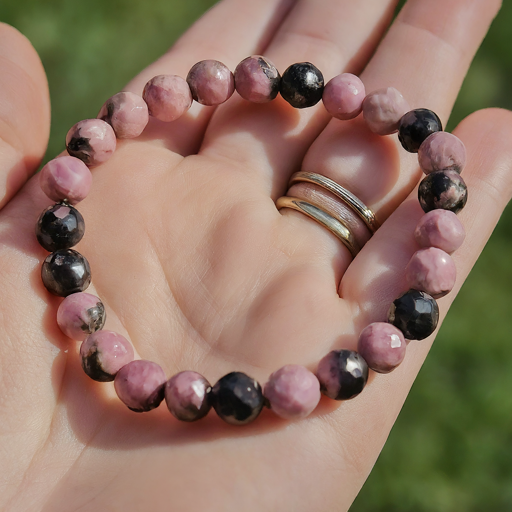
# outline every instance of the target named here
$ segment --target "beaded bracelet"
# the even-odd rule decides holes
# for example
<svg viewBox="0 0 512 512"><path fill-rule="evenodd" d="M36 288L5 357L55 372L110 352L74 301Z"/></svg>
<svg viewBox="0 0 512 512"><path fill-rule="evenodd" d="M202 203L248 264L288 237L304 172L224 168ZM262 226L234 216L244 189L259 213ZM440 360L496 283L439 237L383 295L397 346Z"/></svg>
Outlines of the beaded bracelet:
<svg viewBox="0 0 512 512"><path fill-rule="evenodd" d="M364 86L359 77L346 73L336 76L325 85L321 72L310 63L292 64L281 77L274 64L262 56L251 56L241 62L233 75L223 63L212 60L201 61L192 67L186 81L178 76L159 75L147 82L142 97L130 92L120 92L105 102L96 119L83 120L71 128L66 137L67 156L58 157L46 164L40 172L41 189L56 203L43 211L37 223L36 236L43 248L51 252L42 264L42 280L48 291L64 298L58 309L57 322L63 333L71 339L82 341L80 352L83 369L88 376L99 382L113 381L118 397L133 411L141 412L153 410L165 399L170 412L181 421L194 421L204 417L212 407L225 422L238 425L250 423L266 405L281 417L291 419L306 417L316 408L322 393L335 400L350 400L362 391L367 381L369 368L380 373L389 373L405 358L406 340L422 340L435 331L439 314L436 299L451 291L455 281L455 266L449 254L461 245L465 237L464 228L455 214L463 208L467 199L467 189L460 175L465 163L465 147L458 138L443 131L438 116L428 109L411 110L400 93L394 88L381 89L366 96ZM85 227L83 218L74 206L87 196L93 179L89 168L105 162L116 149L116 138L134 138L141 134L151 116L166 122L176 120L188 110L194 100L204 105L220 105L236 90L246 100L260 104L272 100L279 94L296 109L310 107L322 100L327 111L337 119L353 119L361 113L372 132L382 135L398 132L401 144L408 152L417 152L420 166L426 175L418 189L419 203L425 212L414 233L420 248L412 257L405 270L409 290L392 303L387 322L375 322L366 327L359 336L358 352L344 349L331 351L320 361L316 374L299 365L286 365L272 374L263 390L258 382L241 372L228 373L212 387L202 375L192 371L182 371L168 380L162 368L154 362L134 359L134 348L121 334L103 329L107 315L100 299L84 292L92 280L87 258L71 248L83 238ZM290 183L307 182L306 186L321 186L336 194L364 221L372 233L378 226L374 214L349 192L327 178L311 173L296 173Z"/></svg>

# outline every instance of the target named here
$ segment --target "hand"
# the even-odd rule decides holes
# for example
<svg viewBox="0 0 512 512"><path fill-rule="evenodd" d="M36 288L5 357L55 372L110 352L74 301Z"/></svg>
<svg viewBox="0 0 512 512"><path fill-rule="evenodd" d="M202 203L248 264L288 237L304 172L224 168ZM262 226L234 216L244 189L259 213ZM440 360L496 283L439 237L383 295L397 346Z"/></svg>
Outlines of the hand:
<svg viewBox="0 0 512 512"><path fill-rule="evenodd" d="M359 118L352 122L331 121L321 105L298 112L279 98L268 105L250 105L236 96L214 111L196 104L187 116L169 125L153 120L141 138L120 142L114 157L94 171L93 191L79 207L86 221L86 236L77 248L91 263L94 284L87 290L100 295L108 310L107 328L129 337L141 357L161 364L169 376L185 368L201 372L212 382L231 370L243 371L263 382L280 366L294 362L313 368L331 348L355 348L358 332L372 321L384 319L390 304L404 289L403 269L416 247L411 232L422 214L413 191L421 175L415 157L399 148L395 137L371 136ZM35 221L49 201L39 189L37 177L24 183L37 167L49 135L49 106L44 73L30 45L12 28L0 26L0 96L10 108L0 111L0 266L0 429L2 510L81 510L330 511L347 510L375 461L434 338L410 343L404 363L391 375L373 375L361 396L340 404L325 399L311 417L297 422L280 421L267 410L256 423L240 429L223 424L213 413L197 424L179 424L163 406L149 414L135 415L116 398L111 385L92 382L81 372L76 344L62 335L54 319L60 299L49 295L40 281L40 264L46 255L33 236ZM344 70L361 74L368 92L391 84L403 93L413 107L429 107L446 121L469 63L499 6L497 1L410 0L372 57L393 12L394 2L381 0L333 1L224 0L193 26L167 54L135 78L126 88L140 94L145 81L161 72L184 76L196 61L214 57L232 68L248 54L263 53L282 71L292 62L311 61L323 71L326 80ZM468 149L468 164L463 174L471 197L460 217L468 234L462 250L455 253L459 288L484 245L512 191L511 160L512 117L506 111L491 110L472 115L455 130ZM286 191L289 176L301 167L330 177L357 195L385 222L353 262L345 248L330 233L295 211L277 211L273 202ZM438 302L444 316L457 290Z"/></svg>

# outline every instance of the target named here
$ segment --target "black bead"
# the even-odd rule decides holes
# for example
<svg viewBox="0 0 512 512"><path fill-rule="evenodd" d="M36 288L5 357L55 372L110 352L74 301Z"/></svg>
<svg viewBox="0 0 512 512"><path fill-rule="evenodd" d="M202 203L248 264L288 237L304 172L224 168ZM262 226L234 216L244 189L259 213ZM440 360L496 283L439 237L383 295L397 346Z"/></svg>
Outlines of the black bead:
<svg viewBox="0 0 512 512"><path fill-rule="evenodd" d="M424 292L415 290L410 290L404 294L393 302L388 315L388 321L402 331L406 339L413 340L421 340L426 338L432 334L437 327L439 316L439 311L437 303L434 298Z"/></svg>
<svg viewBox="0 0 512 512"><path fill-rule="evenodd" d="M421 182L418 189L418 196L421 207L426 212L436 209L442 209L451 211L457 213L463 209L467 201L467 187L463 179L458 172L451 170L444 170L428 174Z"/></svg>
<svg viewBox="0 0 512 512"><path fill-rule="evenodd" d="M294 64L287 68L282 77L280 87L280 91L283 98L295 108L303 108L310 107L318 103L322 97L324 86L324 79L322 73L313 64L306 62Z"/></svg>
<svg viewBox="0 0 512 512"><path fill-rule="evenodd" d="M243 425L251 422L257 418L263 408L264 400L261 387L258 382L241 372L232 372L221 378L213 387L211 391L211 398L212 404L219 417L230 424L237 425Z"/></svg>
<svg viewBox="0 0 512 512"><path fill-rule="evenodd" d="M339 384L339 390L336 396L330 397L336 400L347 400L353 398L362 392L367 382L369 370L366 362L361 355L354 351L344 349L336 351L332 351L329 355L332 375L336 378ZM327 391L322 389L323 392Z"/></svg>
<svg viewBox="0 0 512 512"><path fill-rule="evenodd" d="M44 210L39 218L36 227L36 233L37 239L41 246L50 252L70 248L77 244L83 237L85 230L85 225L84 220L80 212L70 205L62 204L56 204Z"/></svg>
<svg viewBox="0 0 512 512"><path fill-rule="evenodd" d="M405 114L400 120L398 136L402 145L408 152L417 153L423 141L430 135L435 132L442 131L442 124L440 119L433 111L426 109L415 109Z"/></svg>
<svg viewBox="0 0 512 512"><path fill-rule="evenodd" d="M54 252L45 259L42 266L42 280L45 287L54 295L65 297L73 293L82 292L89 286L91 279L90 267L88 262L85 257L76 251L68 249Z"/></svg>

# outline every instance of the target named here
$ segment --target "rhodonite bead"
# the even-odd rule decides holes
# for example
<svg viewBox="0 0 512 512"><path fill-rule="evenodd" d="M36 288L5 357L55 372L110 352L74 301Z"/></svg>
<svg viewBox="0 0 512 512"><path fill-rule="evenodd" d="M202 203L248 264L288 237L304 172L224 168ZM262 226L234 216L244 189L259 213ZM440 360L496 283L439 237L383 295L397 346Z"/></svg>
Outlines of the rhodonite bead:
<svg viewBox="0 0 512 512"><path fill-rule="evenodd" d="M157 364L153 362L145 360L135 360L122 367L117 373L114 380L114 386L117 394L120 399L127 407L135 412L147 412L159 406L164 397L166 377L162 368Z"/></svg>
<svg viewBox="0 0 512 512"><path fill-rule="evenodd" d="M388 315L388 321L400 330L408 340L421 340L426 338L432 334L437 326L439 315L438 305L434 298L422 291L414 290L409 290L393 302Z"/></svg>
<svg viewBox="0 0 512 512"><path fill-rule="evenodd" d="M450 255L440 249L433 247L418 250L412 257L406 268L405 273L407 283L409 288L424 291L436 299L442 297L451 291L455 284L456 276L456 267Z"/></svg>
<svg viewBox="0 0 512 512"><path fill-rule="evenodd" d="M183 78L175 75L158 75L149 80L144 88L143 97L148 106L149 114L153 117L165 122L172 122L180 117L189 110L192 103L192 96L189 85Z"/></svg>
<svg viewBox="0 0 512 512"><path fill-rule="evenodd" d="M182 371L168 380L165 386L165 398L168 409L178 420L189 422L195 421L204 417L209 411L211 407L209 395L211 388L210 384L201 374L191 371Z"/></svg>
<svg viewBox="0 0 512 512"><path fill-rule="evenodd" d="M106 314L104 306L99 298L91 294L79 292L67 296L60 304L57 313L57 322L62 332L71 339L82 341L90 334L102 329L106 320Z"/></svg>
<svg viewBox="0 0 512 512"><path fill-rule="evenodd" d="M322 98L324 87L324 79L322 74L319 69L309 62L303 62L294 64L288 67L282 76L280 88L280 92L282 97L295 108L305 108L310 107L318 103Z"/></svg>
<svg viewBox="0 0 512 512"><path fill-rule="evenodd" d="M358 352L364 359L371 369L379 373L388 373L395 369L404 359L406 351L406 342L401 331L389 323L380 322L376 322L367 326L361 333L358 342Z"/></svg>
<svg viewBox="0 0 512 512"><path fill-rule="evenodd" d="M465 238L465 231L463 226L456 214L448 210L437 210L433 210L425 214L420 220L415 230L415 238L420 247L436 247L448 253L452 253L461 246Z"/></svg>
<svg viewBox="0 0 512 512"><path fill-rule="evenodd" d="M367 95L363 102L363 116L367 125L372 132L381 135L386 135L394 133L398 130L399 123L404 114L409 111L410 106L399 91L393 87L390 87L374 91Z"/></svg>
<svg viewBox="0 0 512 512"><path fill-rule="evenodd" d="M39 174L40 185L44 193L51 199L57 202L65 201L71 204L76 204L84 199L88 194L90 190L92 182L92 175L89 169L80 159L70 156L62 156L49 161L41 170Z"/></svg>
<svg viewBox="0 0 512 512"><path fill-rule="evenodd" d="M456 214L463 209L467 201L467 188L465 183L461 176L455 171L450 170L439 171L428 174L421 182L418 189L418 196L421 207L426 212L437 209L449 210Z"/></svg>
<svg viewBox="0 0 512 512"><path fill-rule="evenodd" d="M299 419L308 416L316 407L321 397L319 381L315 375L304 367L299 365L286 365L272 374L264 388L264 395L270 403L272 410L279 416L286 419Z"/></svg>
<svg viewBox="0 0 512 512"><path fill-rule="evenodd" d="M262 410L264 403L264 399L261 387L258 382L245 374L241 372L232 372L221 378L213 387L211 393L212 404L219 417L226 422L233 425L245 425L255 420Z"/></svg>
<svg viewBox="0 0 512 512"><path fill-rule="evenodd" d="M211 106L222 104L230 98L235 89L235 85L233 73L221 62L214 60L204 60L197 63L192 67L187 76L187 82L189 86L194 100L204 105Z"/></svg>
<svg viewBox="0 0 512 512"><path fill-rule="evenodd" d="M440 131L428 136L421 145L418 151L418 158L419 164L425 174L442 170L454 170L461 174L466 162L466 150L464 145L460 139L451 133Z"/></svg>
<svg viewBox="0 0 512 512"><path fill-rule="evenodd" d="M442 131L442 124L439 118L433 111L426 109L416 109L406 113L401 119L399 126L398 137L404 149L409 152L413 153L417 153L421 145L432 133Z"/></svg>
<svg viewBox="0 0 512 512"><path fill-rule="evenodd" d="M91 279L90 267L86 258L77 251L70 249L65 249L54 252L47 256L43 263L41 272L43 284L49 292L55 295L65 297L71 294L84 291L89 286Z"/></svg>
<svg viewBox="0 0 512 512"><path fill-rule="evenodd" d="M111 125L114 130L116 137L120 139L126 139L138 137L143 131L149 121L148 107L145 101L138 95L131 92L120 92L108 99L102 107L97 117Z"/></svg>
<svg viewBox="0 0 512 512"><path fill-rule="evenodd" d="M36 237L41 246L50 252L62 249L69 249L78 243L83 237L85 230L85 222L80 212L70 205L62 204L56 204L49 207L43 211L38 220L36 227Z"/></svg>
<svg viewBox="0 0 512 512"><path fill-rule="evenodd" d="M332 351L320 361L316 374L320 384L322 393L331 398L337 400L345 400L350 399L358 395L363 389L366 384L368 377L368 365L362 356L355 351L347 350L340 350L336 351Z"/></svg>
<svg viewBox="0 0 512 512"><path fill-rule="evenodd" d="M325 86L322 97L323 102L326 109L332 116L338 119L345 120L353 119L360 114L365 96L365 87L361 80L355 75L348 73L343 73L331 79Z"/></svg>
<svg viewBox="0 0 512 512"><path fill-rule="evenodd" d="M258 55L254 55L247 58L239 63L234 72L235 88L242 98L255 103L264 103L273 100L278 94L280 85L281 77L277 69L274 64L264 57Z"/></svg>
<svg viewBox="0 0 512 512"><path fill-rule="evenodd" d="M80 355L84 372L92 379L101 382L106 382L113 381L118 371L134 359L134 351L130 342L120 334L106 330L100 330L89 335L83 342L80 349Z"/></svg>
<svg viewBox="0 0 512 512"><path fill-rule="evenodd" d="M100 119L89 119L78 122L68 132L66 138L66 146L69 154L83 161L86 165L91 166L99 165L109 159L116 149L116 137L113 128L107 123Z"/></svg>

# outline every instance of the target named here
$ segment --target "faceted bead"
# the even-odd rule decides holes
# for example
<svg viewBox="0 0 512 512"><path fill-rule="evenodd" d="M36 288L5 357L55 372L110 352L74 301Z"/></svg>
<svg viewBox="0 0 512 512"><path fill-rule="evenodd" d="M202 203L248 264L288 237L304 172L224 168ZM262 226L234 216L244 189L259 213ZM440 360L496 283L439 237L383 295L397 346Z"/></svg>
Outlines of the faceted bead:
<svg viewBox="0 0 512 512"><path fill-rule="evenodd" d="M104 306L99 298L91 294L81 292L68 295L61 303L57 312L57 322L62 332L71 339L82 341L90 334L102 329L106 320L106 314Z"/></svg>
<svg viewBox="0 0 512 512"><path fill-rule="evenodd" d="M418 151L418 158L419 164L425 174L442 170L454 170L461 174L466 162L466 150L464 144L459 138L452 134L447 132L440 131L434 133L427 137L421 145Z"/></svg>
<svg viewBox="0 0 512 512"><path fill-rule="evenodd" d="M279 416L286 419L299 419L308 416L316 407L321 397L319 381L314 374L302 366L298 365L286 365L272 374L264 388L264 396L269 400L272 410Z"/></svg>
<svg viewBox="0 0 512 512"><path fill-rule="evenodd" d="M235 85L233 73L221 62L214 60L204 60L195 64L188 73L187 82L190 88L193 99L201 104L211 106L222 104L230 98L235 89Z"/></svg>
<svg viewBox="0 0 512 512"><path fill-rule="evenodd" d="M89 169L80 159L70 156L62 156L49 161L41 170L39 174L40 185L44 193L51 199L57 202L65 201L71 204L76 204L86 198L91 188L92 180L92 175Z"/></svg>
<svg viewBox="0 0 512 512"><path fill-rule="evenodd" d="M60 204L56 204L45 209L39 217L36 227L36 237L41 246L50 252L62 249L69 249L78 243L83 237L85 230L85 222L80 212L70 205Z"/></svg>
<svg viewBox="0 0 512 512"><path fill-rule="evenodd" d="M65 297L71 294L84 291L89 286L91 279L90 267L88 262L85 257L75 250L69 249L54 252L47 256L42 265L42 280L44 285L50 293L59 296Z"/></svg>
<svg viewBox="0 0 512 512"><path fill-rule="evenodd" d="M116 137L113 128L107 123L99 119L89 119L78 122L67 132L66 141L67 150L70 155L80 159L89 167L101 164L110 158L116 149Z"/></svg>
<svg viewBox="0 0 512 512"><path fill-rule="evenodd" d="M127 407L135 412L147 412L159 406L164 397L166 377L162 368L157 364L153 362L144 360L135 360L122 367L117 373L114 380L114 386L117 394L120 399Z"/></svg>
<svg viewBox="0 0 512 512"><path fill-rule="evenodd" d="M255 55L245 59L239 63L234 72L235 88L242 98L255 103L265 103L274 99L278 94L280 85L281 77L275 65L263 56Z"/></svg>
<svg viewBox="0 0 512 512"><path fill-rule="evenodd" d="M451 291L455 284L456 276L456 269L455 264L449 254L437 248L432 247L418 250L411 258L406 268L405 272L408 288L424 291L436 299L442 297Z"/></svg>
<svg viewBox="0 0 512 512"><path fill-rule="evenodd" d="M80 355L84 372L92 379L96 381L103 382L113 381L116 375L121 368L134 360L134 351L130 342L120 334L106 330L100 330L89 335L83 342L80 349Z"/></svg>
<svg viewBox="0 0 512 512"><path fill-rule="evenodd" d="M361 355L354 351L348 350L339 350L337 351L332 351L328 354L320 361L316 375L320 383L322 393L331 398L337 400L345 400L350 399L358 395L363 389L366 384L368 377L368 365Z"/></svg>
<svg viewBox="0 0 512 512"><path fill-rule="evenodd" d="M440 119L433 111L426 109L415 109L405 114L400 120L398 137L404 149L409 152L413 153L417 153L421 145L432 133L442 131L442 124Z"/></svg>
<svg viewBox="0 0 512 512"><path fill-rule="evenodd" d="M305 108L310 107L318 103L322 98L324 87L324 79L322 74L319 69L309 62L303 62L291 65L287 68L282 77L280 91L282 97L295 108Z"/></svg>
<svg viewBox="0 0 512 512"><path fill-rule="evenodd" d="M394 133L398 130L399 123L404 114L410 110L410 106L399 91L392 87L377 90L367 95L363 102L363 116L367 125L372 132L381 135L386 135Z"/></svg>
<svg viewBox="0 0 512 512"><path fill-rule="evenodd" d="M455 171L451 170L445 171L438 171L428 174L421 182L419 186L418 193L419 201L422 208L425 212L437 209L442 209L451 211L456 214L463 209L467 201L467 188L465 183L461 176Z"/></svg>
<svg viewBox="0 0 512 512"><path fill-rule="evenodd" d="M435 299L423 291L409 290L393 302L388 315L388 321L393 325L402 331L406 339L411 340L421 340L426 338L432 334L437 326L439 315L439 310Z"/></svg>
<svg viewBox="0 0 512 512"><path fill-rule="evenodd" d="M221 378L213 387L211 393L212 404L216 412L221 419L230 424L237 425L245 425L255 420L262 410L264 403L264 399L261 387L258 382L245 374L241 372L232 372Z"/></svg>
<svg viewBox="0 0 512 512"><path fill-rule="evenodd" d="M441 210L433 210L423 215L418 224L415 231L415 238L420 247L436 247L448 253L452 253L461 246L465 238L465 231L462 224L456 215L453 211L439 209Z"/></svg>
<svg viewBox="0 0 512 512"><path fill-rule="evenodd" d="M379 373L388 373L395 369L404 359L406 351L406 342L401 331L389 323L380 322L376 322L369 325L361 332L358 343L358 351L371 369Z"/></svg>
<svg viewBox="0 0 512 512"><path fill-rule="evenodd" d="M143 131L149 120L148 107L145 101L138 95L131 92L120 92L108 99L102 107L97 117L111 125L118 139L128 139L138 137Z"/></svg>
<svg viewBox="0 0 512 512"><path fill-rule="evenodd" d="M165 388L165 398L168 409L178 420L189 422L195 421L204 417L209 411L211 407L209 395L211 388L210 384L201 374L191 371L182 371L167 381Z"/></svg>
<svg viewBox="0 0 512 512"><path fill-rule="evenodd" d="M192 102L192 96L189 85L183 78L175 75L158 75L148 81L144 88L143 97L148 106L149 112L151 116L165 122L171 122L177 119L187 112L191 106Z"/></svg>
<svg viewBox="0 0 512 512"><path fill-rule="evenodd" d="M326 109L332 116L338 119L345 120L352 119L359 115L362 110L362 105L365 98L365 87L361 80L355 75L348 73L343 73L331 79L325 86L322 97L323 102Z"/></svg>

